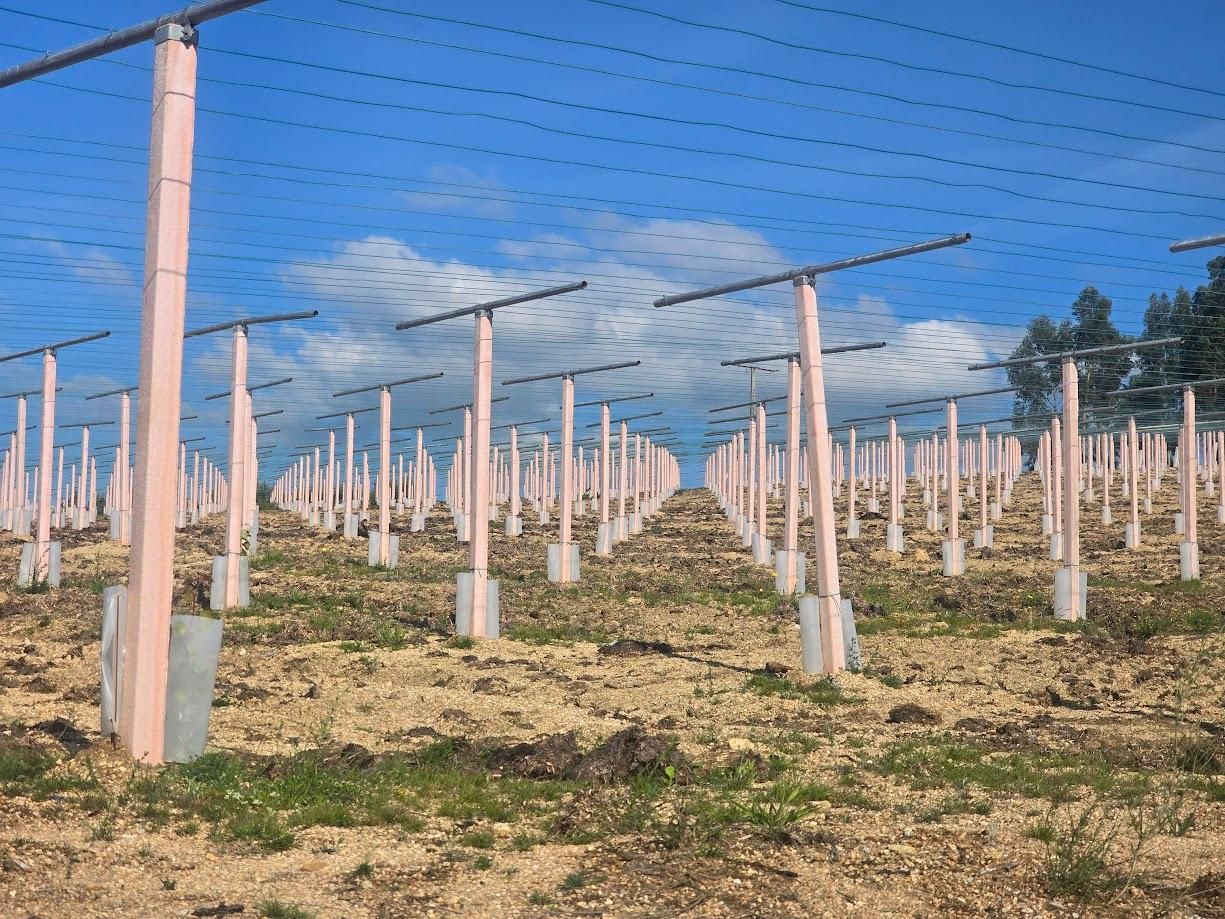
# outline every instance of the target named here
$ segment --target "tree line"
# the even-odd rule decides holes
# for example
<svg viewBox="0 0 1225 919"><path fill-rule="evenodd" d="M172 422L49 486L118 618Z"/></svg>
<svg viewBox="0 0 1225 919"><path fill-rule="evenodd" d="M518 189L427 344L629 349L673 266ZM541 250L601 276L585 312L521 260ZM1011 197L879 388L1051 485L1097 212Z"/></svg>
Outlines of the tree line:
<svg viewBox="0 0 1225 919"><path fill-rule="evenodd" d="M1142 334L1135 339L1121 333L1112 320L1113 302L1093 286L1086 286L1072 305L1072 318L1057 322L1043 313L1029 321L1024 337L1009 357L1020 358L1127 343L1141 340L1180 337L1180 344L1093 355L1078 360L1081 416L1090 425L1127 412L1145 413L1144 422L1168 420L1178 415L1182 402L1181 390L1142 394L1123 400L1110 397L1115 391L1225 377L1225 256L1217 256L1207 263L1208 281L1191 292L1181 285L1172 295L1165 292L1150 294ZM1014 399L1013 428L1045 427L1050 413L1060 407L1056 398L1062 377L1059 361L1006 368L1011 386L1019 387ZM1197 412L1207 413L1225 411L1225 384L1196 389Z"/></svg>

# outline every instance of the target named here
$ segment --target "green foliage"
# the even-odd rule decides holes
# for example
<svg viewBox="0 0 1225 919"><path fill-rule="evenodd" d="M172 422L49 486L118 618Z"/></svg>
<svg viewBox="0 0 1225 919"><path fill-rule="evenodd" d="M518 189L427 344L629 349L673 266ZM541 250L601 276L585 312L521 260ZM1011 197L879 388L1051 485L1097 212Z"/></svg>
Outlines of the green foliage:
<svg viewBox="0 0 1225 919"><path fill-rule="evenodd" d="M1028 325L1025 336L1010 357L1016 359L1127 343L1129 339L1118 331L1111 318L1113 303L1092 286L1086 286L1072 305L1073 319L1056 323L1045 315L1034 317ZM1059 360L1042 363L1010 367L1006 371L1011 385L1019 388L1014 398L1014 418L1018 427L1042 426L1044 415L1055 408L1055 397L1060 388L1062 370ZM1118 389L1133 367L1132 351L1087 356L1078 360L1079 388L1085 419L1091 418L1096 406L1102 406L1105 395ZM1114 411L1107 403L1106 411Z"/></svg>
<svg viewBox="0 0 1225 919"><path fill-rule="evenodd" d="M749 677L745 684L746 689L757 694L799 700L822 706L830 706L855 702L859 700L848 696L832 677L826 676L813 683L798 683L781 676L760 672Z"/></svg>
<svg viewBox="0 0 1225 919"><path fill-rule="evenodd" d="M461 819L488 819L510 822L539 813L541 804L558 800L566 783L492 777L475 764L461 760L453 743L441 741L413 754L397 754L380 758L348 757L333 750L312 750L285 758L260 760L223 753L209 753L190 763L134 778L128 796L137 805L165 807L181 818L199 818L212 824L217 835L251 842L268 851L282 851L295 845L294 830L314 826L395 826L408 833L424 829L422 812ZM475 847L494 840L478 831L470 834L466 843Z"/></svg>
<svg viewBox="0 0 1225 919"><path fill-rule="evenodd" d="M602 644L609 642L609 636L601 630L570 623L559 623L547 626L529 623L513 625L506 630L506 637L536 645L556 644L571 644L578 641Z"/></svg>
<svg viewBox="0 0 1225 919"><path fill-rule="evenodd" d="M283 903L275 898L262 901L257 905L258 915L264 919L314 919L314 914L294 905Z"/></svg>
<svg viewBox="0 0 1225 919"><path fill-rule="evenodd" d="M887 749L868 766L878 774L903 778L915 789L972 788L1064 801L1074 798L1080 789L1123 800L1136 800L1148 790L1145 776L1124 770L1097 755L1041 751L991 754L972 744L941 738L923 738L898 742Z"/></svg>

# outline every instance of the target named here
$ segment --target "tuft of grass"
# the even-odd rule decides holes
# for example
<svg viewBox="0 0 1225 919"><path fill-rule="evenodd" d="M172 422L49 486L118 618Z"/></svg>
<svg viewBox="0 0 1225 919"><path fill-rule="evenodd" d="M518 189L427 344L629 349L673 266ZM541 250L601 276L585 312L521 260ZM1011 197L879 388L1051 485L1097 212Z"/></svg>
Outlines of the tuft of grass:
<svg viewBox="0 0 1225 919"><path fill-rule="evenodd" d="M1144 775L1123 770L1098 755L1051 752L1001 753L989 754L975 745L942 738L923 738L903 741L886 749L882 755L867 765L880 775L903 778L915 789L954 788L964 790L974 786L987 791L1011 793L1065 802L1075 796L1077 788L1084 788L1099 794L1125 801L1137 800L1149 789Z"/></svg>
<svg viewBox="0 0 1225 919"><path fill-rule="evenodd" d="M456 635L447 640L446 645L451 648L463 650L467 650L476 647L476 639L471 636Z"/></svg>
<svg viewBox="0 0 1225 919"><path fill-rule="evenodd" d="M485 830L474 830L466 834L461 840L462 844L469 847L485 850L494 848L495 842L495 837L492 832Z"/></svg>
<svg viewBox="0 0 1225 919"><path fill-rule="evenodd" d="M576 642L588 642L598 644L605 644L610 640L610 636L602 630L571 623L561 623L546 626L532 623L526 623L510 626L506 631L506 636L515 640L538 645L557 644L572 644Z"/></svg>
<svg viewBox="0 0 1225 919"><path fill-rule="evenodd" d="M572 892L594 884L597 884L606 879L602 874L590 874L581 871L577 871L569 874L565 877L559 886L563 891Z"/></svg>
<svg viewBox="0 0 1225 919"><path fill-rule="evenodd" d="M777 842L789 842L792 837L792 829L816 812L814 801L828 799L829 791L821 786L780 782L774 785L764 794L753 798L746 802L736 802L734 808L740 820L762 832L768 839Z"/></svg>
<svg viewBox="0 0 1225 919"><path fill-rule="evenodd" d="M256 906L259 916L263 919L314 919L314 914L307 911L295 905L284 903L276 898L261 901Z"/></svg>
<svg viewBox="0 0 1225 919"><path fill-rule="evenodd" d="M759 695L772 696L803 701L822 706L832 706L860 701L847 695L839 684L830 675L812 683L798 683L781 676L763 673L752 674L746 681L744 688Z"/></svg>
<svg viewBox="0 0 1225 919"><path fill-rule="evenodd" d="M382 649L396 651L404 649L409 643L408 633L395 622L383 621L376 626L372 640L375 645Z"/></svg>
<svg viewBox="0 0 1225 919"><path fill-rule="evenodd" d="M531 780L510 776L494 777L453 741L443 740L412 754L355 755L329 748L309 750L292 756L260 759L225 753L209 753L188 764L169 767L158 774L141 774L131 781L127 796L139 812L154 807L181 820L207 821L219 837L248 841L267 851L282 851L295 845L295 830L315 826L395 826L408 833L424 829L423 812L460 819L510 822L547 813L572 784L558 780ZM492 847L493 835L476 830L466 838L474 848Z"/></svg>

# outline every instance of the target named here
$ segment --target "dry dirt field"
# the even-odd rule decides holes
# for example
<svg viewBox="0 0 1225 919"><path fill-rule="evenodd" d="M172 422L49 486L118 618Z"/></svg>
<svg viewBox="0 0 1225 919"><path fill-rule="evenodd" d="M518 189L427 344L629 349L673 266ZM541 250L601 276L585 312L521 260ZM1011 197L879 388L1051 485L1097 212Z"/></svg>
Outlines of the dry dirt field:
<svg viewBox="0 0 1225 919"><path fill-rule="evenodd" d="M1139 553L1122 551L1122 499L1108 528L1087 510L1084 561L1090 576L1089 624L1056 628L1049 611L1053 570L1035 516L1036 481L1023 477L991 552L968 549L965 577L939 577L939 536L923 531L913 493L903 558L884 553L883 521L865 520L860 541L840 543L844 594L854 599L865 669L823 680L800 673L796 608L774 594L772 571L753 565L707 492L683 491L609 560L593 556L595 515L576 520L584 550L582 583L560 588L544 579L546 533L529 517L522 540L494 537L491 557L501 584L505 638L484 643L450 637L454 577L465 556L441 507L426 534L403 535L399 570L366 568L364 545L313 532L290 513L264 511L251 608L228 616L207 754L191 765L136 769L98 733L99 590L123 576L127 555L97 531L64 537L64 587L55 593L0 592L0 915L18 917L216 916L321 917L475 916L744 917L1016 915L1225 916L1225 533L1203 499L1202 582L1180 583L1167 482ZM179 607L194 610L223 526L220 516L179 538ZM14 583L17 544L0 543L0 583Z"/></svg>

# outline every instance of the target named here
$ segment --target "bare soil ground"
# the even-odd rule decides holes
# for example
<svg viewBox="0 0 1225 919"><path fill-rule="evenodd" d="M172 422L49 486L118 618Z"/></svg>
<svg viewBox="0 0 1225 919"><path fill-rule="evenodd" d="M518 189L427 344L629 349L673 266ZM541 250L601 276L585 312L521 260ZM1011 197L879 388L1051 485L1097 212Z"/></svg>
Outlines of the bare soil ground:
<svg viewBox="0 0 1225 919"><path fill-rule="evenodd" d="M366 545L313 532L290 513L264 512L249 609L228 615L207 754L193 765L136 768L98 732L99 592L126 572L126 550L106 542L103 530L64 536L64 587L53 593L0 592L0 916L562 916L1225 915L1225 530L1202 503L1202 582L1180 583L1168 482L1137 553L1121 550L1124 509L1117 493L1113 526L1085 510L1084 564L1090 575L1089 623L1056 627L1049 608L1054 568L1037 526L1037 482L1025 476L988 552L968 549L965 577L940 578L939 535L923 531L918 495L911 493L905 556L884 552L884 521L865 518L861 540L840 543L844 595L854 599L865 669L825 680L800 673L796 609L773 592L773 571L753 564L707 492L682 492L610 559L593 555L595 514L575 521L584 550L582 583L561 588L544 579L546 532L529 516L522 540L493 536L493 564L501 585L505 637L484 643L450 637L455 575L466 559L441 508L424 534L402 534L401 567L389 572L365 566ZM177 607L198 611L223 524L220 516L179 537ZM16 540L0 544L0 584L15 581Z"/></svg>

